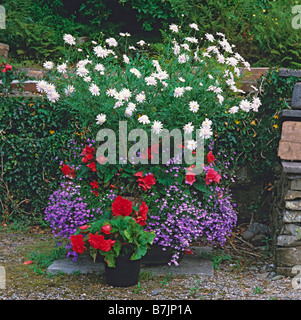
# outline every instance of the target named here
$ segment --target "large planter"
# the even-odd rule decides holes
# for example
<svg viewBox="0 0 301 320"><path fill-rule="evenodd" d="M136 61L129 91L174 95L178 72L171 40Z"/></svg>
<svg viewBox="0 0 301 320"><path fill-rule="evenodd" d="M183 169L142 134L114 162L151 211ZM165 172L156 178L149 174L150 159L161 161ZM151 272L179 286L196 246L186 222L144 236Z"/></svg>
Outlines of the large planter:
<svg viewBox="0 0 301 320"><path fill-rule="evenodd" d="M109 267L105 263L105 280L108 285L116 287L127 287L135 285L138 283L139 275L140 270L141 260L130 260L131 254L127 255L122 255L117 258L115 263L115 267Z"/></svg>
<svg viewBox="0 0 301 320"><path fill-rule="evenodd" d="M171 247L164 247L167 249L163 251L163 247L157 244L152 244L154 245L151 245L147 252L147 254L141 259L141 263L147 265L157 265L166 264L170 262L172 258L173 252Z"/></svg>

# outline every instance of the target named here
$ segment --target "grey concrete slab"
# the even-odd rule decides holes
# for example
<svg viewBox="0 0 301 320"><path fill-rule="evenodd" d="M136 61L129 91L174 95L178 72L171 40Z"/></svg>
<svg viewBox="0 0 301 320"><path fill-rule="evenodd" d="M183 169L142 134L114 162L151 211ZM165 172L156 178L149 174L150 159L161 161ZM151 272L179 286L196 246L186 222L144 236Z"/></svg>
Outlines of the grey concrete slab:
<svg viewBox="0 0 301 320"><path fill-rule="evenodd" d="M141 265L141 271L147 271L155 274L162 275L168 274L177 275L191 275L210 276L214 276L213 264L211 260L203 254L208 254L212 251L210 247L192 247L194 254L185 254L181 260L178 266L172 265ZM104 271L104 263L94 263L91 258L87 257L80 257L78 261L74 262L71 258L66 258L54 261L47 269L47 273L56 274L60 273L60 272L69 274L77 272L84 274L96 272L103 273Z"/></svg>

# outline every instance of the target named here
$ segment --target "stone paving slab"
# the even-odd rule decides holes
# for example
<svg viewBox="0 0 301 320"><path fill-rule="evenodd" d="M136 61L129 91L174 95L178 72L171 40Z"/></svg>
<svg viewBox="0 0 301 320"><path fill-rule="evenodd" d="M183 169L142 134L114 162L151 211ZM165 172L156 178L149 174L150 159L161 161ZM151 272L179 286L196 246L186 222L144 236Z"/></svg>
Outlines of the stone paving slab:
<svg viewBox="0 0 301 320"><path fill-rule="evenodd" d="M162 275L168 274L177 275L191 275L210 276L214 276L213 265L212 261L205 258L203 258L203 253L207 254L211 252L211 248L207 247L192 247L194 254L188 254L184 255L178 266L172 265L171 266L165 265L141 265L141 271L147 271L155 274ZM54 261L47 269L47 273L57 274L61 272L69 274L77 272L84 274L96 272L103 273L104 271L104 264L98 262L94 263L93 260L86 256L87 257L81 257L75 262L70 258L66 258Z"/></svg>

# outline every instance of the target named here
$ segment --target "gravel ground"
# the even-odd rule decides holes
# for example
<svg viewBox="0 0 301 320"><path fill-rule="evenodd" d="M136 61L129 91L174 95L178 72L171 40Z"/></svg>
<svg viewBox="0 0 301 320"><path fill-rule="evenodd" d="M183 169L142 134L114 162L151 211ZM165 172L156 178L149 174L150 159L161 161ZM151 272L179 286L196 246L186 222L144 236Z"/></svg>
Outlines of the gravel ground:
<svg viewBox="0 0 301 320"><path fill-rule="evenodd" d="M268 252L262 247L253 249L248 251L249 246L233 246L233 242L224 247L222 256L219 250L212 258L216 267L214 277L176 276L171 275L163 277L156 276L147 272L141 272L138 285L127 288L116 288L106 285L102 276L98 274L83 275L79 274L71 274L49 275L45 273L47 263L49 263L49 256L53 252L55 242L49 231L42 230L37 227L25 232L0 229L0 265L4 267L6 272L6 281L4 289L0 287L0 300L297 300L301 299L301 289L293 289L292 284L292 279L275 275ZM23 264L29 260L33 260L32 264Z"/></svg>

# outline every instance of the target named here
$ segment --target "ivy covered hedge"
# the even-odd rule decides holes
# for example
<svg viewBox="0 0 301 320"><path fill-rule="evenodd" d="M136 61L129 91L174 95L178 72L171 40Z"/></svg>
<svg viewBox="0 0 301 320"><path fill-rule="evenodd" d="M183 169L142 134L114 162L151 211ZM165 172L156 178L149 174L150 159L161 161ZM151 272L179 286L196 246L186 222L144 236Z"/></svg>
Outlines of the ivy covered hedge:
<svg viewBox="0 0 301 320"><path fill-rule="evenodd" d="M6 98L0 97L0 161L0 203L1 221L8 222L12 219L38 219L43 220L44 212L49 197L53 190L57 190L62 176L60 164L61 161L67 162L72 158L76 147L81 148L85 142L85 136L91 136L90 129L85 127L84 118L71 112L67 105L63 107L46 102L41 97L31 98ZM279 78L278 69L274 69L268 73L260 88L262 105L257 112L245 115L238 113L232 123L227 123L225 130L216 130L214 148L215 155L220 152L234 159L228 167L230 171L240 166L249 166L255 178L271 174L278 162L277 151L280 135L279 115L282 109L288 108L287 98L291 98L294 85L298 78ZM215 115L220 123L224 120L222 114Z"/></svg>

